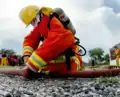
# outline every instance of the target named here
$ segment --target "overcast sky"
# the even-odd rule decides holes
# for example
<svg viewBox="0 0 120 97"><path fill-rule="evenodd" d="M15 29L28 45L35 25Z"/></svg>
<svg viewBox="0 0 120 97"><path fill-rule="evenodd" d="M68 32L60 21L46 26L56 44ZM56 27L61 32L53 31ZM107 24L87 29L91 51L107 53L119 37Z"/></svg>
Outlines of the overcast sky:
<svg viewBox="0 0 120 97"><path fill-rule="evenodd" d="M109 48L118 43L120 39L120 13L120 0L0 0L0 37L1 35L0 42L0 48L5 48L14 49L16 52L21 53L22 51L22 43L25 36L30 31L31 27L27 28L25 28L25 25L19 20L18 15L20 10L25 6L31 4L35 4L39 6L47 6L55 8L56 7L60 7L64 9L64 10L71 19L77 31L77 35L80 39L81 41L81 45L83 45L87 50L87 51L91 49L96 47L100 47L104 49L106 53L109 53ZM83 58L86 60L89 58L87 56Z"/></svg>

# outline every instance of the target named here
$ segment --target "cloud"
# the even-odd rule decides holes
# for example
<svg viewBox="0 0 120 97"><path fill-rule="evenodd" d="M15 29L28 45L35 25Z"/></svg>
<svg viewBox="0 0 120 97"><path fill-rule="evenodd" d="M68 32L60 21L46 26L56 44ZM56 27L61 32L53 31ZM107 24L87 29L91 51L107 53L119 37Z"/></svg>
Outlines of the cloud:
<svg viewBox="0 0 120 97"><path fill-rule="evenodd" d="M120 12L119 14L120 8L120 1L118 0L66 0L63 2L60 1L62 0L39 0L41 1L35 0L12 0L12 2L9 0L1 0L0 9L1 14L0 17L0 37L1 35L0 48L6 47L13 48L17 51L20 52L21 52L21 47L20 47L22 44L24 36L26 36L29 32L31 28L26 29L23 23L19 20L18 15L20 10L25 6L31 4L35 4L41 6L45 5L43 6L56 7L60 7L64 9L64 10L71 19L77 31L77 35L80 39L81 41L81 45L83 45L87 50L88 51L93 48L98 47L102 47L106 52L107 53L109 52L109 48L115 44L117 44L119 41L120 33L119 35L120 27L119 29L120 17ZM85 60L88 59L88 54L85 58Z"/></svg>
<svg viewBox="0 0 120 97"><path fill-rule="evenodd" d="M89 12L94 10L102 6L104 2L104 0L75 0L72 2L72 6L73 5L80 10L87 11Z"/></svg>
<svg viewBox="0 0 120 97"><path fill-rule="evenodd" d="M108 25L104 23L106 19L102 19L108 14L105 14L104 12L107 8L102 7L100 8L99 8L90 13L89 12L87 16L83 21L79 22L78 20L77 25L77 30L78 28L77 32L79 33L77 33L80 38L82 42L88 45L92 45L96 46L107 45L108 43L110 44L112 40L111 40L112 38L112 34L110 29L105 25Z"/></svg>
<svg viewBox="0 0 120 97"><path fill-rule="evenodd" d="M25 29L24 27L25 27L21 22L16 19L10 18L0 18L0 28L1 26L0 31L0 48L7 48L5 49L9 48L14 49L16 52L21 53L22 45L23 40L24 38L27 34L28 32L29 34L29 29Z"/></svg>
<svg viewBox="0 0 120 97"><path fill-rule="evenodd" d="M22 42L19 41L14 39L6 39L2 41L1 48L4 47L2 48L8 49L12 49L17 53L21 54L22 50Z"/></svg>
<svg viewBox="0 0 120 97"><path fill-rule="evenodd" d="M117 35L116 34L118 35L119 33L120 27L119 29L120 21L120 13L115 13L113 10L113 8L106 8L108 7L102 9L103 14L103 18L102 16L104 22L106 25L111 31L113 35Z"/></svg>
<svg viewBox="0 0 120 97"><path fill-rule="evenodd" d="M112 10L117 13L120 12L120 0L104 0L104 6L106 6L114 9Z"/></svg>
<svg viewBox="0 0 120 97"><path fill-rule="evenodd" d="M76 21L77 36L79 37L81 41L81 45L83 45L87 50L88 51L93 48L98 47L100 47L104 49L105 51L105 53L109 53L109 49L114 45L118 43L120 39L119 40L120 34L119 35L120 27L119 29L120 21L119 13L114 12L113 9L108 7L103 6L99 8L98 8L91 12L87 13L87 15L84 19L80 21ZM85 55L85 60L88 55L88 53L86 57Z"/></svg>

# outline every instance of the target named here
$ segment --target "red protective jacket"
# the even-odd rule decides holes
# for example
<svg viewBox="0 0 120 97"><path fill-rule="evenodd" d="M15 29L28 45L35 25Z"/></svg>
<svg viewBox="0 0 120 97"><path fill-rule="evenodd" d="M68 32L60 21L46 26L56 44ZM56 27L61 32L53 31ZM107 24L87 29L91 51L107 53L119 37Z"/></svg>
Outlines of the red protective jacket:
<svg viewBox="0 0 120 97"><path fill-rule="evenodd" d="M58 71L62 71L66 70L65 56L60 54L63 52L67 49L71 47L72 47L74 52L76 49L75 40L73 34L68 30L64 28L64 27L59 20L55 17L53 17L50 23L50 28L49 30L47 26L49 19L49 17L48 16L44 16L42 20L38 26L31 31L31 33L25 37L23 44L23 56L26 55L30 55L30 57L27 63L26 64L29 68L35 72L41 71L42 70L46 71L50 71L54 72L60 70ZM82 65L82 61L80 56L75 56L71 58L72 66L72 70L79 70ZM42 35L45 39L40 47L39 48L40 38Z"/></svg>

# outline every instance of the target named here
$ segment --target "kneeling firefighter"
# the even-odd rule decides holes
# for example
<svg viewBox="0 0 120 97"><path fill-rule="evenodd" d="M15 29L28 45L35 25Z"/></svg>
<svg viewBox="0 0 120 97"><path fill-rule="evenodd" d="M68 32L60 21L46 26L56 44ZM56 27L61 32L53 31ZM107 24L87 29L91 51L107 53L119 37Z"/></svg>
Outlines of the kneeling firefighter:
<svg viewBox="0 0 120 97"><path fill-rule="evenodd" d="M41 7L41 8L35 5L30 5L25 7L21 10L19 15L21 20L28 26L30 24L34 27L32 31L24 38L23 47L23 59L27 67L28 68L32 71L37 73L42 72L46 73L53 72L64 72L68 70L77 71L82 69L82 61L81 56L78 55L78 47L76 43L75 42L76 40L74 34L75 36L75 30L69 18L65 15L64 11L60 8L56 8L54 9L46 7ZM39 46L40 41L42 41L42 44Z"/></svg>

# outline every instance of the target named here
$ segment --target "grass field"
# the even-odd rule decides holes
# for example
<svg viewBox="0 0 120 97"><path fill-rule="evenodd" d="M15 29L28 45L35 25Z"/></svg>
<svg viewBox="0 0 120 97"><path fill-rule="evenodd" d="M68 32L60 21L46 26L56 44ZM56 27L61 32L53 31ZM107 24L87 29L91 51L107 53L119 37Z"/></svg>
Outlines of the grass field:
<svg viewBox="0 0 120 97"><path fill-rule="evenodd" d="M8 66L10 65L6 66L1 66L0 64L0 68L21 68L25 66Z"/></svg>
<svg viewBox="0 0 120 97"><path fill-rule="evenodd" d="M107 66L109 66L109 64L105 64L107 65L95 65L94 67L90 65L85 65L84 68L97 68ZM25 67L23 66L9 66L11 65L6 66L0 65L0 68L14 68Z"/></svg>

